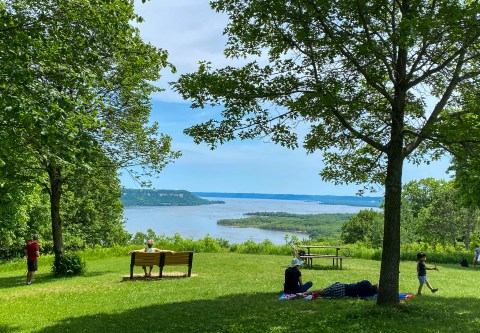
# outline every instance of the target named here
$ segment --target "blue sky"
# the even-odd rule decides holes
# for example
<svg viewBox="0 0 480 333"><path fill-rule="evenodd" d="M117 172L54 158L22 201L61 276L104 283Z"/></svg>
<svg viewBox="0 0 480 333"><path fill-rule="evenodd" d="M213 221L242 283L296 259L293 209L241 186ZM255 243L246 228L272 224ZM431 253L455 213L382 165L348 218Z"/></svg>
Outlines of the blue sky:
<svg viewBox="0 0 480 333"><path fill-rule="evenodd" d="M221 192L309 194L334 195L354 195L362 186L346 185L339 186L329 182L324 182L318 174L323 166L321 154L317 153L308 155L302 148L292 151L277 145L260 140L236 141L228 143L213 151L205 145L196 145L191 138L183 134L184 129L194 124L210 119L212 115L207 111L191 110L189 104L169 88L168 82L175 81L181 74L195 71L200 60L209 60L216 68L232 64L232 60L226 59L223 54L226 39L223 35L223 30L227 22L225 15L217 13L210 9L208 0L151 0L144 4L137 0L136 11L146 20L138 26L144 40L168 51L169 61L177 67L176 75L164 70L158 85L166 90L153 96L153 105L152 120L159 122L161 132L173 137L173 149L182 151L183 156L174 163L167 166L158 178L151 179L154 187L161 189L182 189L190 191ZM405 165L403 182L429 177L449 179L446 170L448 166L448 157L443 160L419 167ZM122 176L122 184L127 187L139 187L127 176ZM371 195L382 195L382 187L379 192Z"/></svg>

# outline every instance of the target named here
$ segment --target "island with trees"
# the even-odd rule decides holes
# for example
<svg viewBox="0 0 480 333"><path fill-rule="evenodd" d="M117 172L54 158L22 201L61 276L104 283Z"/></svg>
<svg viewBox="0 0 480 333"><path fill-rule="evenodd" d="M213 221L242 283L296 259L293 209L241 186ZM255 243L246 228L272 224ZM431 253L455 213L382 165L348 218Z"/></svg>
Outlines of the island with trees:
<svg viewBox="0 0 480 333"><path fill-rule="evenodd" d="M342 230L342 225L356 215L354 214L343 213L325 214L295 214L283 212L256 212L244 214L247 217L234 219L221 219L216 223L224 226L248 228L247 227L289 232L301 232L306 234L311 239L340 238Z"/></svg>

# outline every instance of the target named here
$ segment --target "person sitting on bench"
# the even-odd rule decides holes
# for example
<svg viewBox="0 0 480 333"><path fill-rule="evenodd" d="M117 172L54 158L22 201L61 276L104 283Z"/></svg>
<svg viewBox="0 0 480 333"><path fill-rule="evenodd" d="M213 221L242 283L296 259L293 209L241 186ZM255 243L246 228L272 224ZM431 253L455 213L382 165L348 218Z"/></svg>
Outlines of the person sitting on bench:
<svg viewBox="0 0 480 333"><path fill-rule="evenodd" d="M129 253L136 252L156 253L161 252L175 253L174 251L168 250L161 250L153 247L154 242L153 239L148 239L146 245L148 245L144 248L139 250L134 250ZM150 265L149 270L148 274L147 271L146 266L142 266L143 269L145 274L145 277L150 277L152 272L153 266L151 266Z"/></svg>

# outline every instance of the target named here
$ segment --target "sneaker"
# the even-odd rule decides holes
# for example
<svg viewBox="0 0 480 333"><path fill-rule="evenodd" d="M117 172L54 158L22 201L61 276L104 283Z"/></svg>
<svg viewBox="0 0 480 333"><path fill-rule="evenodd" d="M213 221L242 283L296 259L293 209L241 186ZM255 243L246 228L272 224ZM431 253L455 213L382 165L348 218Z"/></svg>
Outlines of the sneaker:
<svg viewBox="0 0 480 333"><path fill-rule="evenodd" d="M434 293L438 291L438 288L434 288L433 290L432 288L432 293Z"/></svg>

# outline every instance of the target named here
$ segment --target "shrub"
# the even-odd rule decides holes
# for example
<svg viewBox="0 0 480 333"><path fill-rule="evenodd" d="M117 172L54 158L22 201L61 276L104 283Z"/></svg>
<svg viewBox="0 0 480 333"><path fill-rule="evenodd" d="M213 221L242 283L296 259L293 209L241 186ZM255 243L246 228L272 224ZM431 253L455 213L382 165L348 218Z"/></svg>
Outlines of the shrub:
<svg viewBox="0 0 480 333"><path fill-rule="evenodd" d="M76 253L67 253L62 255L58 261L55 260L52 266L52 274L55 276L72 276L84 274L86 265L80 256Z"/></svg>

